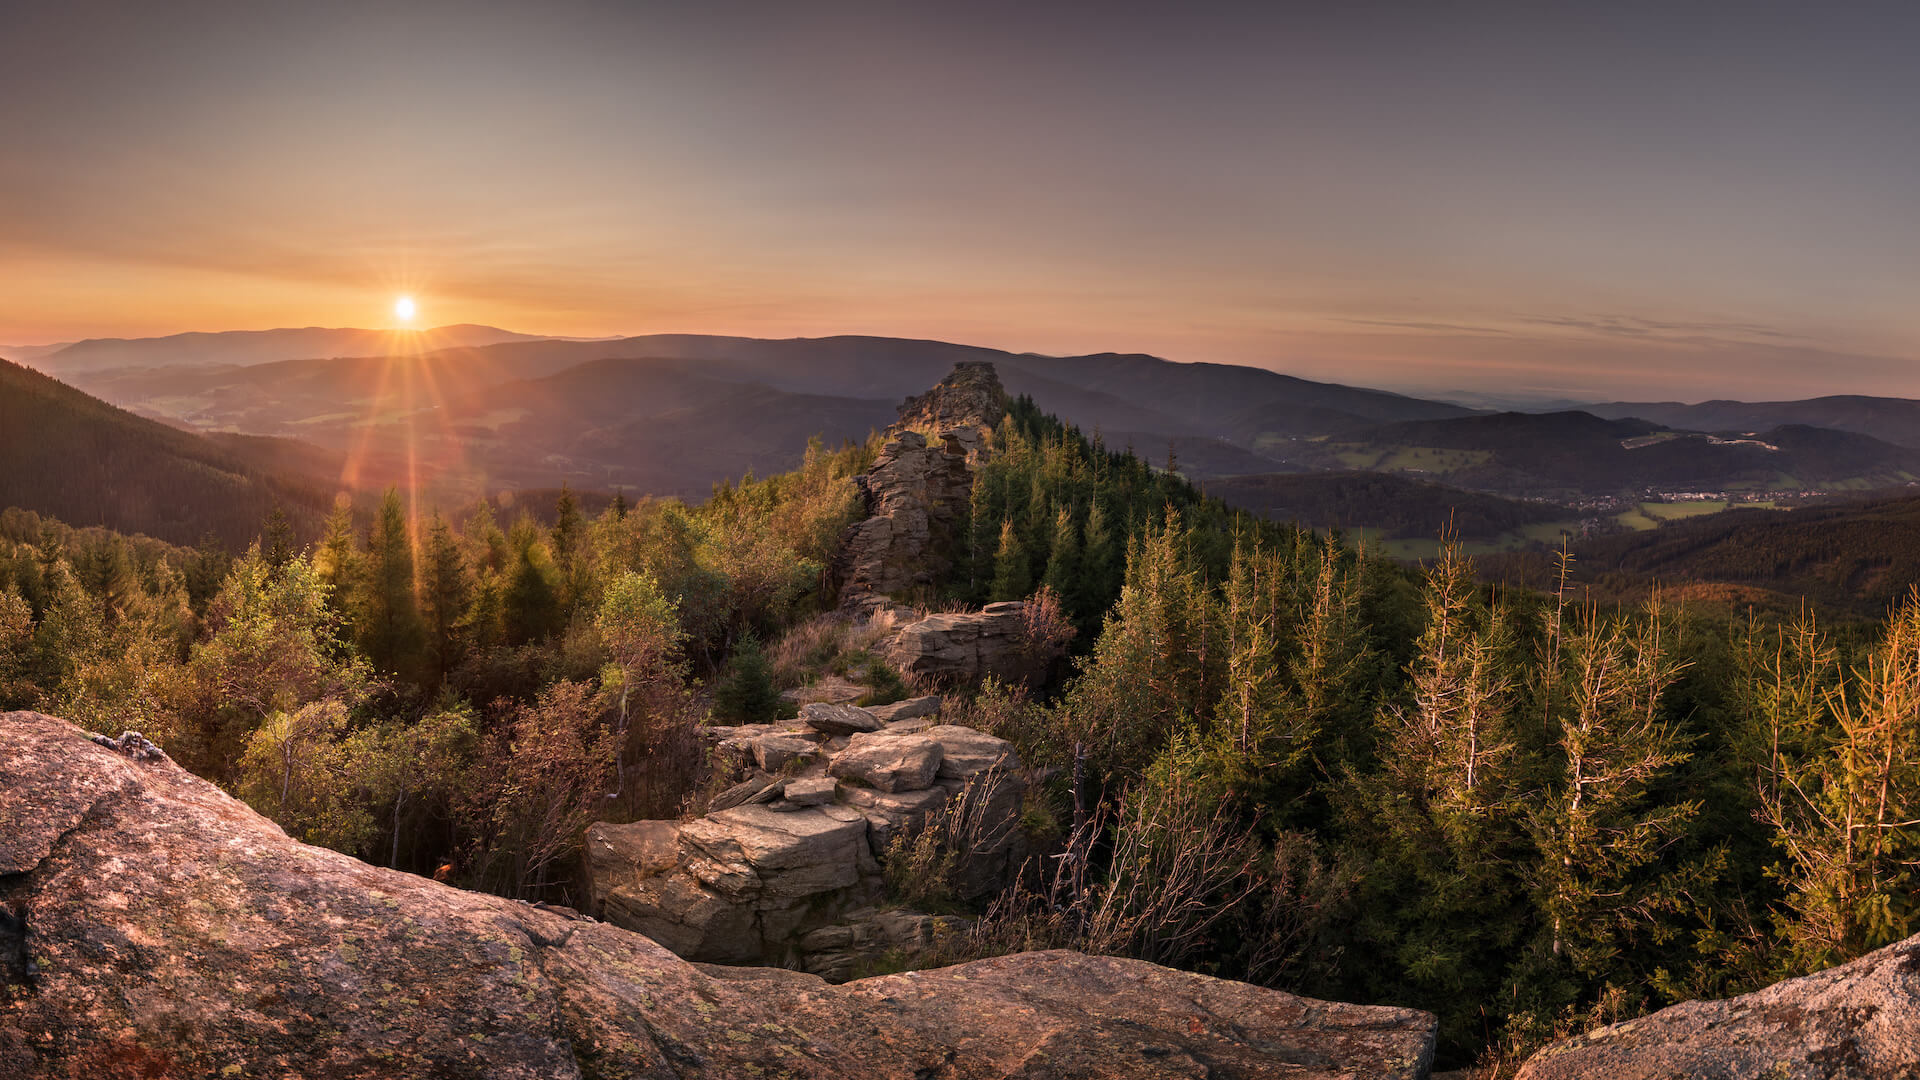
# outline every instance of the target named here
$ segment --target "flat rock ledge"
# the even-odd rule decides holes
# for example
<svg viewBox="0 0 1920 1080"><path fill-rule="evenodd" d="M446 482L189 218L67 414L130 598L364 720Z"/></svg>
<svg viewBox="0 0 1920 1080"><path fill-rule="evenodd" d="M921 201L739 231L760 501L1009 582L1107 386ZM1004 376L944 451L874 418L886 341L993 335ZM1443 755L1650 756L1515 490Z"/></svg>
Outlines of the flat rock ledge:
<svg viewBox="0 0 1920 1080"><path fill-rule="evenodd" d="M981 901L1003 890L1028 854L1027 833L1020 827L1027 779L1011 744L975 729L938 723L939 697L925 697L884 707L818 706L785 724L708 728L716 766L731 785L714 796L707 815L696 820L592 824L586 832L583 866L588 913L648 937L691 962L788 967L842 981L892 964L929 965L963 920L942 920L943 935L920 932L928 916L885 908L883 868L893 842L942 815L962 817L969 826L965 855L953 868L950 883L963 901Z"/></svg>
<svg viewBox="0 0 1920 1080"><path fill-rule="evenodd" d="M135 762L52 716L0 713L0 1077L445 1078L944 1078L1419 1078L1427 1075L1435 1021L1414 1010L1328 1003L1125 960L1046 951L831 986L812 975L767 969L712 970L683 961L645 937L571 913L459 890L292 841L267 819L169 762Z"/></svg>
<svg viewBox="0 0 1920 1080"><path fill-rule="evenodd" d="M1518 1080L1664 1080L1683 1077L1701 1080L1855 1080L1920 1077L1920 937L1915 937L1824 972L1788 980L1749 994L1724 1000L1688 1002L1545 1047L1521 1068Z"/></svg>

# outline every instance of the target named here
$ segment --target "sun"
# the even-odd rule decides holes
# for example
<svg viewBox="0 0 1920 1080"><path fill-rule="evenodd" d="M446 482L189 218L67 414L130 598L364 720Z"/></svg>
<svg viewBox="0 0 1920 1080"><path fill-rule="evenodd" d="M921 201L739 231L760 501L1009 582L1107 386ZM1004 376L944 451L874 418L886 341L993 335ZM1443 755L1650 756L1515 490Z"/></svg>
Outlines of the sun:
<svg viewBox="0 0 1920 1080"><path fill-rule="evenodd" d="M393 315L400 324L412 324L416 314L416 304L411 296L399 296L393 303Z"/></svg>

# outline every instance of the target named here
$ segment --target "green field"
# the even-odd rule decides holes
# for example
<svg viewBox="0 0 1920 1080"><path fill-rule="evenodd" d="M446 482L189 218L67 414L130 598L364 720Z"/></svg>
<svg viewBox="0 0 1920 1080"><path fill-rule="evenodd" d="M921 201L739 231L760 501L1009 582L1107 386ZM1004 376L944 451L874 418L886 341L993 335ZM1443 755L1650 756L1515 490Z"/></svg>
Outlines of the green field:
<svg viewBox="0 0 1920 1080"><path fill-rule="evenodd" d="M1622 525L1633 531L1647 531L1667 522L1715 514L1730 509L1755 509L1772 508L1775 504L1770 500L1735 503L1730 504L1727 500L1702 500L1681 502L1642 502L1635 508L1617 515L1616 520Z"/></svg>
<svg viewBox="0 0 1920 1080"><path fill-rule="evenodd" d="M1563 536L1580 527L1576 520L1539 523L1489 539L1465 540L1459 547L1469 556L1483 555L1527 549L1536 545L1545 545L1557 548ZM1383 538L1377 529L1351 529L1349 535L1363 537L1369 549L1398 560L1424 560L1438 557L1442 548L1438 538Z"/></svg>
<svg viewBox="0 0 1920 1080"><path fill-rule="evenodd" d="M1488 463L1493 459L1493 452L1398 445L1350 444L1336 445L1335 453L1342 466L1351 469L1373 471L1415 471L1432 474L1443 474Z"/></svg>

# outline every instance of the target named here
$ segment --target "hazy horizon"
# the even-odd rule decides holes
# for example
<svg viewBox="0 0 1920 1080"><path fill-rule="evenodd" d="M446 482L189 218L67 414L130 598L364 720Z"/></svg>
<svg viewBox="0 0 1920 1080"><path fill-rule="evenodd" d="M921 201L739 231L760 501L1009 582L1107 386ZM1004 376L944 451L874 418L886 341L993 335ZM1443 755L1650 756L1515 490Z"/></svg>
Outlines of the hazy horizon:
<svg viewBox="0 0 1920 1080"><path fill-rule="evenodd" d="M1307 378L1397 389L1583 398L1794 398L1844 392L1918 397L1920 226L1909 213L1920 77L1906 53L1920 10L1885 3L1819 10L1787 5L1416 6L1211 5L1172 12L1119 4L1092 16L991 3L946 12L881 5L659 7L586 3L275 8L197 0L177 5L74 4L17 11L0 46L0 92L17 105L1 118L0 341L15 344L259 327L380 326L396 296L416 297L421 325L478 323L582 338L681 331L777 338L860 334L924 338L1059 355L1114 351L1266 367Z"/></svg>
<svg viewBox="0 0 1920 1080"><path fill-rule="evenodd" d="M1731 397L1724 393L1671 398L1627 394L1605 395L1597 393L1583 395L1562 389L1507 385L1478 388L1437 384L1383 382L1373 383L1327 378L1314 380L1466 405L1477 408L1515 408L1528 409L1639 400L1671 400L1695 403ZM45 355L22 357L5 355L7 349L31 349L43 353L90 341L138 341L197 335L262 334L280 331L306 331L428 335L458 326L480 326L486 324L449 324L440 326L401 329L372 326L270 326L187 331L144 337L111 337L0 344L0 359L24 363L31 367ZM846 334L792 335L722 335L691 331L665 330L634 334L613 334L591 338L524 331L511 327L487 327L535 340L612 342L647 336L740 337L757 340L820 340L847 337L871 337L876 335ZM1081 354L1043 353L1036 350L980 345L976 342L954 341L946 343L994 349L1014 355L1059 356L1107 354L1121 355L1138 354L1138 350L1100 349ZM1264 368L1288 375L1298 374L1274 366L1227 361L1187 360L1171 357L1155 357L1175 363L1215 363ZM884 335L899 340L941 340L922 336ZM1805 397L1835 396L1843 391L1825 391ZM425 351L452 346L434 345ZM1738 400L1762 401L1758 396Z"/></svg>

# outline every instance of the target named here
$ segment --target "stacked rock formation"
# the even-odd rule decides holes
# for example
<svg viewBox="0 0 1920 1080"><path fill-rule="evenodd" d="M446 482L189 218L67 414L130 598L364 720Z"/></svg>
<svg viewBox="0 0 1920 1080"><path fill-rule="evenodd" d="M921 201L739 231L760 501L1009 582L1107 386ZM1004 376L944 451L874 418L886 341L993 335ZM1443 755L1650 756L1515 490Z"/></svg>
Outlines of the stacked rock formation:
<svg viewBox="0 0 1920 1080"><path fill-rule="evenodd" d="M870 610L890 595L930 583L953 566L958 530L970 500L972 477L966 452L954 444L929 445L923 433L906 430L888 440L870 470L858 480L864 490L869 516L849 529L843 539L838 565L842 580L842 606L855 611Z"/></svg>
<svg viewBox="0 0 1920 1080"><path fill-rule="evenodd" d="M792 723L709 729L717 741L716 758L740 780L716 797L708 815L688 823L658 821L594 825L588 831L586 856L593 910L612 923L644 933L687 959L715 963L766 963L842 978L885 954L926 952L963 922L884 909L882 864L896 838L943 814L964 825L966 852L954 883L961 899L981 899L1003 888L1026 855L1026 842L1019 825L1026 785L1011 744L976 730L937 723L938 697L873 709L810 703Z"/></svg>
<svg viewBox="0 0 1920 1080"><path fill-rule="evenodd" d="M1061 952L1033 953L834 986L801 972L696 967L641 936L570 912L460 890L292 841L263 816L165 760L136 761L52 716L0 713L0 1077L67 1078L572 1078L954 1078L1393 1077L1424 1077L1433 1042L1433 1017L1418 1011L1327 1003L1131 961Z"/></svg>
<svg viewBox="0 0 1920 1080"><path fill-rule="evenodd" d="M971 456L977 457L986 439L1004 414L1006 397L994 366L989 362L959 362L948 376L928 392L909 399L899 409L900 419L891 431L920 431L957 446Z"/></svg>
<svg viewBox="0 0 1920 1080"><path fill-rule="evenodd" d="M1004 413L1005 396L991 363L965 361L930 391L905 402L874 465L858 480L866 498L868 517L850 528L843 539L838 564L843 607L864 613L885 602L886 597L931 582L951 567L971 492L973 468L991 431Z"/></svg>
<svg viewBox="0 0 1920 1080"><path fill-rule="evenodd" d="M891 663L925 685L976 683L990 674L1006 682L1034 683L1046 676L1058 649L1037 648L1026 633L1026 603L1018 601L989 605L983 611L924 615L894 601L932 584L953 567L972 488L974 469L1005 409L1005 396L991 363L964 362L930 391L905 402L873 467L856 481L864 491L869 517L847 529L836 562L842 609L859 620L882 619L900 628L884 646Z"/></svg>

